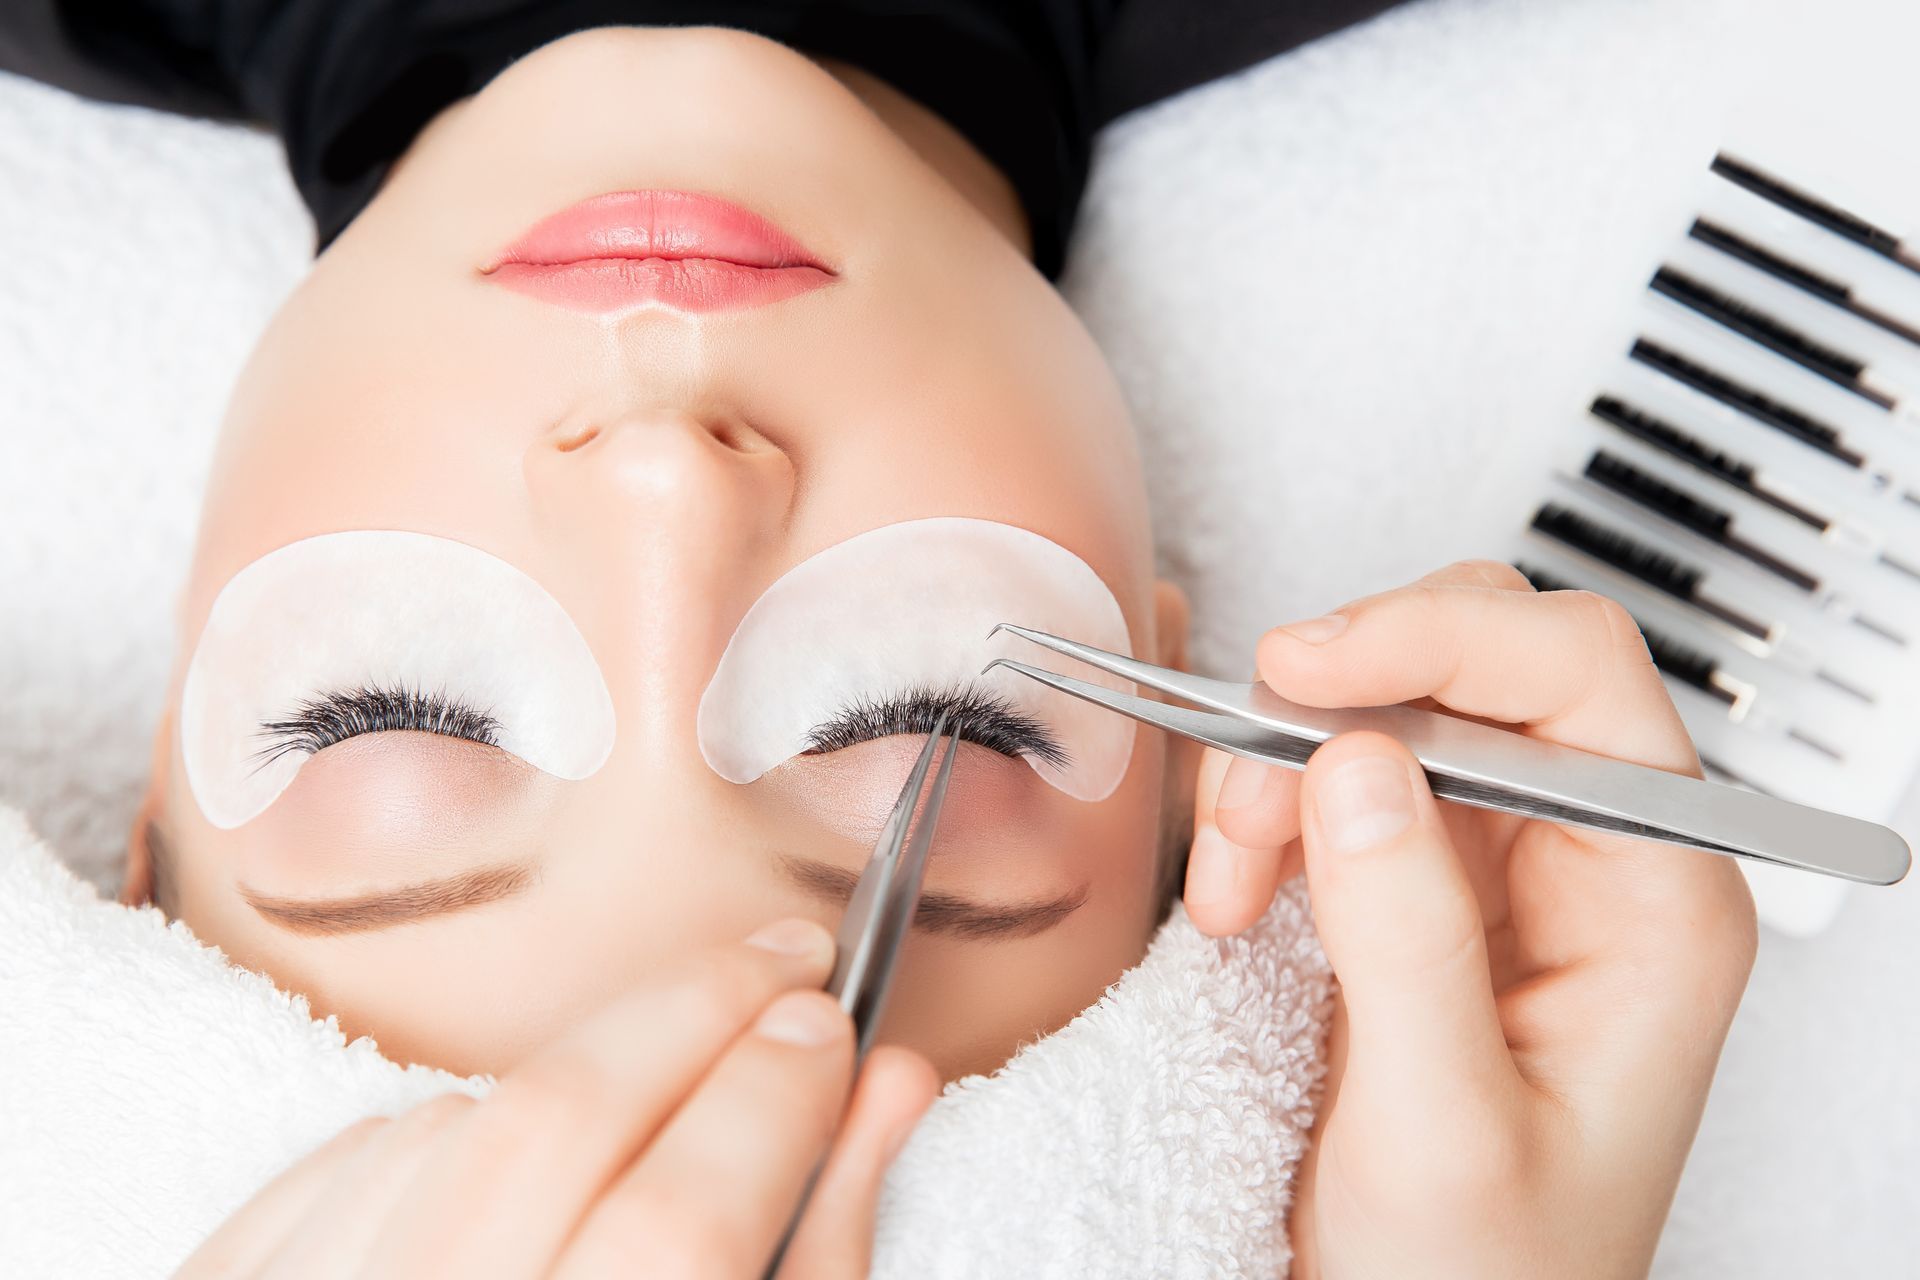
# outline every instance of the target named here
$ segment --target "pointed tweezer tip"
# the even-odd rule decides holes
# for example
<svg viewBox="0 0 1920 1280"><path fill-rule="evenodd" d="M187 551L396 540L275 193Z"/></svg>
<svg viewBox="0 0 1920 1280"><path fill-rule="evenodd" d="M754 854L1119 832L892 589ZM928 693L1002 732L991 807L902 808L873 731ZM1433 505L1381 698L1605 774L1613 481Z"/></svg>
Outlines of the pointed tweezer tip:
<svg viewBox="0 0 1920 1280"><path fill-rule="evenodd" d="M1044 673L1039 669L1025 663L1004 657L992 660L982 668L980 674L984 675L996 668L1003 667L1011 671L1034 678L1041 679L1053 673Z"/></svg>

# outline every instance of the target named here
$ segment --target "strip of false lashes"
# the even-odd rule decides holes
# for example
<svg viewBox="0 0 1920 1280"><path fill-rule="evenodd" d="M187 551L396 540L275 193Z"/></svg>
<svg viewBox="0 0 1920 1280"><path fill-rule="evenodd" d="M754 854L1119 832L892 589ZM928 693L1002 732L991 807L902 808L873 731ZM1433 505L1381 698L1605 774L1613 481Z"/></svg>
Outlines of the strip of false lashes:
<svg viewBox="0 0 1920 1280"><path fill-rule="evenodd" d="M826 753L887 736L931 732L943 711L948 715L948 726L957 736L1009 756L1032 756L1060 770L1069 764L1071 755L1042 721L1020 711L1003 698L972 686L946 689L916 688L896 695L856 700L830 721L810 731L808 751Z"/></svg>
<svg viewBox="0 0 1920 1280"><path fill-rule="evenodd" d="M290 753L312 754L352 737L385 731L408 730L428 732L493 746L497 745L501 724L493 716L452 699L442 691L426 691L401 685L387 686L369 685L304 700L288 717L262 722L258 735L266 740L255 754L261 768Z"/></svg>
<svg viewBox="0 0 1920 1280"><path fill-rule="evenodd" d="M1913 643L1902 630L1866 614L1835 587L1843 572L1827 570L1829 553L1864 559L1920 581L1920 567L1890 545L1883 520L1834 496L1807 506L1787 463L1762 463L1772 447L1743 439L1754 426L1777 433L1850 469L1874 493L1890 488L1901 502L1920 507L1920 494L1842 431L1842 420L1763 390L1784 362L1888 411L1908 413L1912 399L1887 383L1878 363L1884 342L1861 348L1857 320L1920 348L1920 320L1896 301L1877 301L1881 287L1900 298L1881 272L1848 252L1826 260L1803 231L1791 246L1776 239L1775 215L1782 211L1913 272L1920 272L1920 241L1913 242L1724 152L1712 161L1714 174L1774 207L1765 223L1737 197L1726 216L1705 212L1691 222L1687 255L1663 263L1648 283L1653 293L1717 327L1716 349L1739 349L1739 365L1726 372L1721 356L1696 351L1692 334L1669 339L1638 335L1627 352L1633 363L1686 391L1664 388L1672 421L1605 391L1589 404L1594 418L1722 488L1706 488L1642 463L1635 452L1603 447L1591 454L1575 487L1630 522L1629 529L1553 501L1536 510L1531 528L1602 574L1620 574L1682 606L1675 637L1643 630L1652 659L1669 678L1715 696L1747 730L1777 731L1840 762L1843 753L1755 703L1759 690L1689 643L1695 626L1716 630L1784 674L1810 677L1868 706L1877 695L1855 678L1836 673L1807 639L1788 636L1785 620L1724 592L1717 568L1729 555L1804 593L1822 614L1903 646ZM1685 534L1692 549L1683 557L1638 536L1644 516ZM1704 412L1729 434L1725 448L1714 435L1697 435L1685 416ZM1804 532L1781 530L1766 518L1746 519L1753 502L1795 521ZM1540 589L1569 585L1549 573L1526 569ZM1754 785L1722 764L1709 768L1745 787ZM1835 309L1854 318L1834 326ZM1824 623L1806 633L1817 643Z"/></svg>
<svg viewBox="0 0 1920 1280"><path fill-rule="evenodd" d="M1730 378L1645 337L1635 339L1629 357L1769 427L1791 437L1858 471L1865 468L1867 457L1846 444L1838 428Z"/></svg>

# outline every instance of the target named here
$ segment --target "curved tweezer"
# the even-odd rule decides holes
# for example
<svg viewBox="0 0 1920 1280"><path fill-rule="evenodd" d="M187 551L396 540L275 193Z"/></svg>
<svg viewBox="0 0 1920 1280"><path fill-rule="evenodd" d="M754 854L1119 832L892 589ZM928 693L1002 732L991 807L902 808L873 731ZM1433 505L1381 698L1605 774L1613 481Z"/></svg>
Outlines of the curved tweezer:
<svg viewBox="0 0 1920 1280"><path fill-rule="evenodd" d="M1460 803L1790 867L1872 884L1896 883L1908 872L1912 854L1903 838L1884 826L1763 795L1560 746L1481 723L1405 706L1341 709L1312 708L1281 698L1263 683L1239 684L1170 670L1024 627L1001 623L993 632L1004 630L1113 675L1205 708L1198 711L1128 694L1004 658L993 662L1066 693L1151 725L1247 758L1301 770L1316 746L1337 734L1364 728L1386 733L1404 743L1427 771L1435 796Z"/></svg>
<svg viewBox="0 0 1920 1280"><path fill-rule="evenodd" d="M951 738L910 840L909 827L948 717L944 710L935 724L881 832L876 847L849 900L838 935L835 967L826 989L855 1021L857 1058L864 1057L880 1017L904 938L917 906L925 868L957 748L957 739Z"/></svg>

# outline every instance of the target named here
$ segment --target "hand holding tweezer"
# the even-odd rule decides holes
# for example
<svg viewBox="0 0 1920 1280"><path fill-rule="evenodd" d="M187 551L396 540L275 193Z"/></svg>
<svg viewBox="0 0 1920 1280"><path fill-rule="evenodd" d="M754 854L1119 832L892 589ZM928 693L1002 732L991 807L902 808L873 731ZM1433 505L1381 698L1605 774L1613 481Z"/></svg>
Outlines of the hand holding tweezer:
<svg viewBox="0 0 1920 1280"><path fill-rule="evenodd" d="M944 710L936 721L881 832L873 852L849 900L837 935L835 967L825 989L853 1019L855 1031L855 1072L865 1057L881 1016L907 930L916 911L935 829L947 790L958 742L951 736L923 807L918 805L936 749L949 717ZM813 1179L809 1179L788 1229L763 1273L770 1279L777 1274L788 1245L812 1195ZM911 823L916 806L922 809L918 826Z"/></svg>
<svg viewBox="0 0 1920 1280"><path fill-rule="evenodd" d="M1020 626L995 627L1116 676L1207 709L1195 710L1120 692L1005 658L992 662L1072 695L1159 728L1251 759L1301 770L1318 745L1337 734L1365 728L1400 740L1426 769L1435 796L1458 803L1810 871L1872 884L1891 884L1906 876L1912 855L1903 837L1884 826L1763 795L1541 741L1509 730L1408 706L1332 709L1310 707L1283 699L1263 683L1240 684L1178 672Z"/></svg>

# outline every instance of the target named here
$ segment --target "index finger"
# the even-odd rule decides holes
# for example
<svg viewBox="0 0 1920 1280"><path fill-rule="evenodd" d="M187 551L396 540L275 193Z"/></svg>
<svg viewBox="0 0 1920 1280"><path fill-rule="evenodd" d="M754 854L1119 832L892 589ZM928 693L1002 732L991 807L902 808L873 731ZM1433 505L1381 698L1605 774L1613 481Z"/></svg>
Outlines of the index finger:
<svg viewBox="0 0 1920 1280"><path fill-rule="evenodd" d="M387 1218L390 1235L379 1242L395 1273L477 1274L543 1274L603 1191L635 1160L746 1026L783 991L823 984L835 955L832 935L812 921L788 920L760 931L747 941L701 953L675 974L614 1000L511 1072L462 1121L463 1129L440 1147Z"/></svg>
<svg viewBox="0 0 1920 1280"><path fill-rule="evenodd" d="M854 1027L846 1012L825 992L809 991L783 995L732 1045L670 1118L643 1154L594 1205L552 1273L554 1280L581 1280L619 1275L643 1256L648 1273L677 1276L756 1276L761 1274L838 1124L854 1069Z"/></svg>
<svg viewBox="0 0 1920 1280"><path fill-rule="evenodd" d="M1258 668L1263 681L1284 697L1312 706L1351 707L1396 704L1428 696L1451 711L1525 728L1530 736L1671 771L1698 775L1698 758L1635 623L1622 605L1585 591L1533 592L1428 581L1358 601L1327 617L1273 629L1258 644Z"/></svg>

